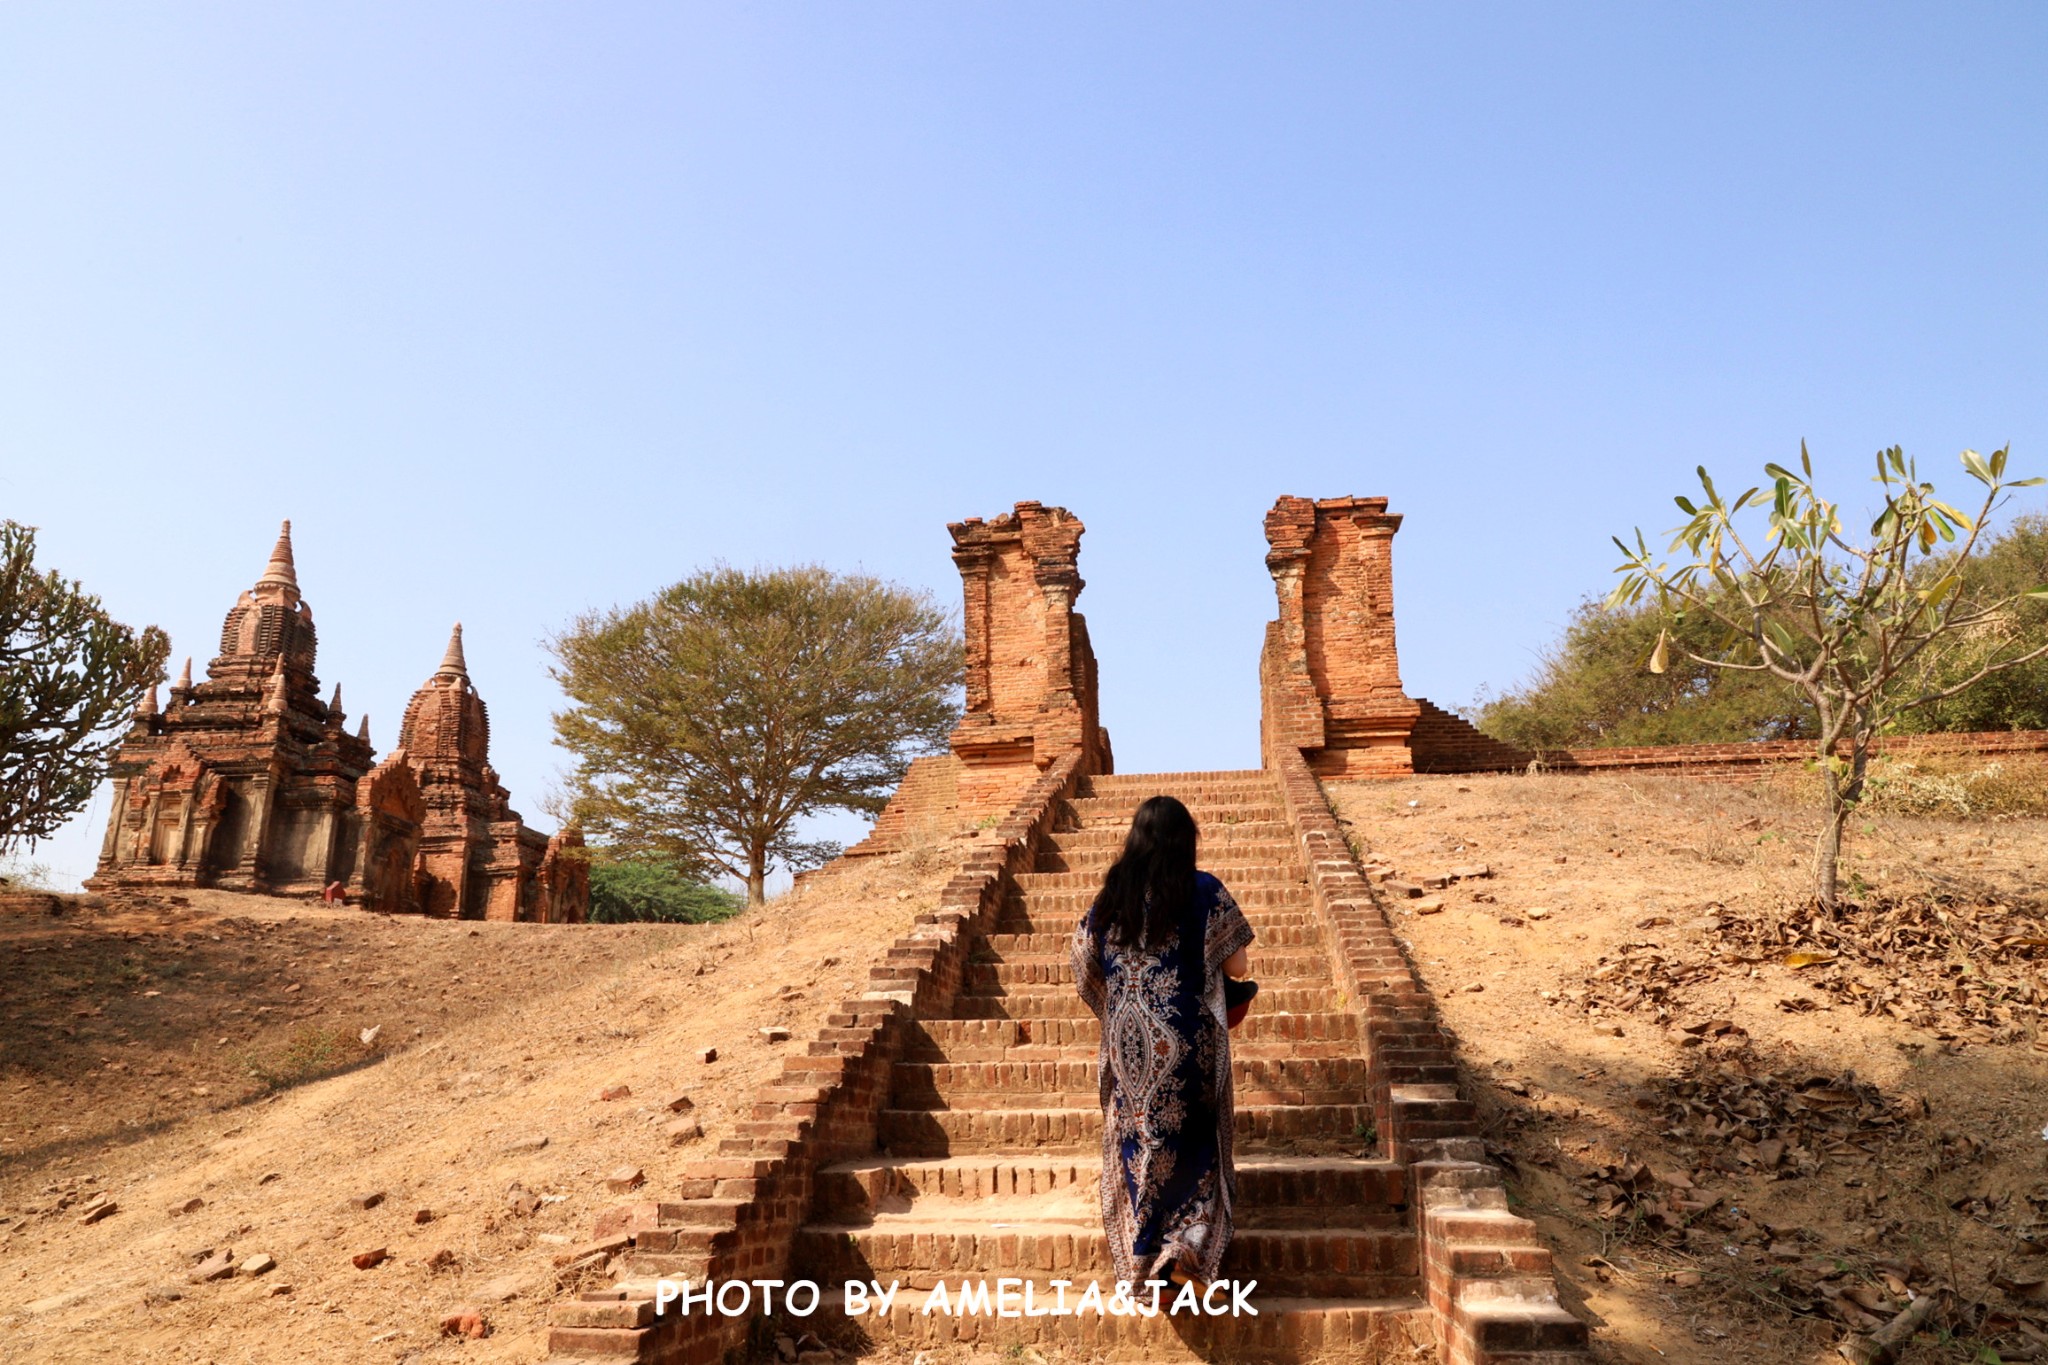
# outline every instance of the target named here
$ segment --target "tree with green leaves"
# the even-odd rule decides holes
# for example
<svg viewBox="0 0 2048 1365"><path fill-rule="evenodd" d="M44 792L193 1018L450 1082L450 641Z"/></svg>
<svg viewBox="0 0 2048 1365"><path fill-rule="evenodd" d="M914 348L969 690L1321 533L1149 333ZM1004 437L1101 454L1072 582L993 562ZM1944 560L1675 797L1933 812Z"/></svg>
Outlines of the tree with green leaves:
<svg viewBox="0 0 2048 1365"><path fill-rule="evenodd" d="M805 567L744 572L724 567L702 571L631 607L583 614L547 642L570 705L554 717L557 741L578 759L568 792L577 822L616 859L640 857L694 876L724 872L745 881L749 905L760 903L771 865L800 870L836 855L837 845L798 841L792 824L803 815L833 809L878 812L915 755L942 747L959 714L962 645L950 619L927 596L873 578Z"/></svg>
<svg viewBox="0 0 2048 1365"><path fill-rule="evenodd" d="M137 630L114 620L81 584L35 566L35 529L0 520L0 853L48 837L85 807L108 767L144 692L162 680L170 646L167 635L153 626Z"/></svg>
<svg viewBox="0 0 2048 1365"><path fill-rule="evenodd" d="M593 860L590 870L591 900L589 918L592 923L658 922L677 923L714 923L731 917L742 908L741 898L730 891L696 880L672 866L643 858Z"/></svg>
<svg viewBox="0 0 2048 1365"><path fill-rule="evenodd" d="M1814 860L1814 895L1827 908L1837 904L1837 874L1843 830L1862 795L1874 741L1912 713L1961 695L1988 677L2048 655L2048 648L2021 630L2021 605L2048 597L2048 587L1987 591L1970 573L1990 519L2014 489L2043 482L2006 478L2007 448L1986 458L1966 449L1960 462L1985 493L1972 514L1943 502L1897 446L1878 453L1876 479L1884 503L1865 536L1851 538L1838 504L1824 499L1814 487L1811 461L1802 442L1800 473L1767 463L1768 483L1724 500L1703 467L1697 471L1706 501L1674 500L1688 520L1674 531L1668 552L1685 551L1682 562L1661 563L1638 529L1633 547L1616 538L1624 557L1609 607L1637 606L1653 595L1664 622L1647 663L1652 674L1668 670L1674 636L1688 636L1699 618L1712 625L1708 648L1681 642L1679 651L1690 664L1772 677L1794 688L1809 707L1827 806Z"/></svg>
<svg viewBox="0 0 2048 1365"><path fill-rule="evenodd" d="M1545 653L1530 679L1511 691L1480 699L1473 722L1487 735L1539 754L1579 748L1804 739L1813 729L1810 709L1796 690L1769 674L1730 672L1693 661L1693 655L1714 653L1716 624L1697 612L1668 621L1654 603L1617 608L1589 599L1577 607L1561 639ZM1643 668L1661 631L1671 630L1667 669L1659 675Z"/></svg>

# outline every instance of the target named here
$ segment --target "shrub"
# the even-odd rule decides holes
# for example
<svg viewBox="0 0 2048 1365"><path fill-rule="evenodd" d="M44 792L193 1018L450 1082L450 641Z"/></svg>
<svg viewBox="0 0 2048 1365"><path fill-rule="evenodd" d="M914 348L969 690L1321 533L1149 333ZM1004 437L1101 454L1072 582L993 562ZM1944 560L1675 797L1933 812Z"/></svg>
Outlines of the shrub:
<svg viewBox="0 0 2048 1365"><path fill-rule="evenodd" d="M674 867L649 860L593 861L591 868L591 921L602 923L649 922L713 923L730 918L745 907L742 896L686 877Z"/></svg>

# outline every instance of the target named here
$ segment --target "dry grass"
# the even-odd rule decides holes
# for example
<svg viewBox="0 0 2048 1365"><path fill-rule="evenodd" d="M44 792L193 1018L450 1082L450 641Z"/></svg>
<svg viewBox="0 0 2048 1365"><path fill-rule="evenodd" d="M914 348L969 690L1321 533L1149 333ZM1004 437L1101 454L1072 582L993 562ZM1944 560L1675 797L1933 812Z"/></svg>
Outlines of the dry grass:
<svg viewBox="0 0 2048 1365"><path fill-rule="evenodd" d="M1943 816L1960 819L2048 816L2048 760L2022 754L1991 760L1969 755L1922 755L1910 759L1879 757L1870 766L1862 808L1864 814ZM1796 806L1820 809L1825 801L1821 775L1815 767L1786 766L1770 773L1760 785Z"/></svg>

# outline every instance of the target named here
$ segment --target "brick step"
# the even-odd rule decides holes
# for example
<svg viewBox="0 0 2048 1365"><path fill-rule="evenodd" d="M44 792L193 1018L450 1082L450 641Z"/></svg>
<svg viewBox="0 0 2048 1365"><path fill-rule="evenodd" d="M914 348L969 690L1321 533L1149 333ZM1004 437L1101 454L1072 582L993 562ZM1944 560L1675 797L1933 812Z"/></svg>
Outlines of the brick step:
<svg viewBox="0 0 2048 1365"><path fill-rule="evenodd" d="M1044 1196L1078 1198L1089 1211L1099 1210L1100 1158L1091 1154L1069 1158L1054 1156L988 1156L917 1160L867 1158L830 1166L818 1172L812 1218L821 1223L862 1223L882 1214L945 1202L957 1207L981 1200ZM1406 1224L1406 1170L1392 1162L1357 1159L1251 1155L1237 1160L1236 1215L1239 1227L1392 1227Z"/></svg>
<svg viewBox="0 0 2048 1365"><path fill-rule="evenodd" d="M1268 848L1295 854L1297 846L1291 826L1281 818L1261 820L1219 820L1211 822L1200 830L1198 847L1209 859L1219 862L1233 861L1233 851L1251 848ZM1128 831L1112 824L1085 825L1080 829L1056 831L1047 837L1046 846L1062 852L1102 849L1121 849Z"/></svg>
<svg viewBox="0 0 2048 1365"><path fill-rule="evenodd" d="M916 1213L885 1215L863 1224L808 1223L797 1230L792 1258L795 1275L820 1281L865 1278L886 1284L893 1279L908 1289L927 1290L940 1279L1028 1277L1042 1284L1053 1279L1110 1281L1113 1270L1099 1214L1081 1210L1072 1218L1045 1217L1025 1202L991 1201L926 1217ZM1275 1294L1403 1297L1419 1290L1415 1233L1409 1228L1238 1228L1223 1259L1222 1277L1256 1281Z"/></svg>
<svg viewBox="0 0 2048 1365"><path fill-rule="evenodd" d="M994 928L995 933L1072 933L1080 918L1082 909L1033 909L1014 900L1005 904ZM1320 917L1312 907L1305 906L1293 909L1258 906L1244 907L1244 913L1255 934L1262 937L1269 928L1299 929L1320 928Z"/></svg>
<svg viewBox="0 0 2048 1365"><path fill-rule="evenodd" d="M1100 1023L1091 1016L1080 1017L1019 1019L997 1018L920 1019L912 1027L905 1056L956 1061L1002 1059L1015 1048L1081 1049L1092 1058L1100 1047ZM1251 1055L1261 1048L1282 1049L1289 1055L1304 1055L1311 1047L1338 1047L1354 1054L1361 1044L1360 1018L1350 1010L1315 1013L1260 1013L1256 1008L1231 1034L1234 1055Z"/></svg>
<svg viewBox="0 0 2048 1365"><path fill-rule="evenodd" d="M1215 824L1276 823L1286 817L1274 793L1229 793L1206 797L1191 792L1181 798L1203 833ZM1069 804L1084 829L1098 826L1127 828L1142 798L1113 796L1077 798Z"/></svg>
<svg viewBox="0 0 2048 1365"><path fill-rule="evenodd" d="M1306 878L1296 870L1283 869L1272 863L1233 862L1204 865L1203 869L1220 880L1235 894L1239 886L1306 885ZM1102 882L1102 872L1035 871L1019 874L1014 878L1017 889L1028 892L1046 890L1084 890L1092 895L1099 892Z"/></svg>
<svg viewBox="0 0 2048 1365"><path fill-rule="evenodd" d="M1098 1150L1101 1138L1101 1111L1092 1104L1085 1107L972 1110L884 1109L879 1116L879 1144L889 1155L900 1157L944 1157L968 1153L1061 1150L1077 1152ZM1237 1150L1364 1157L1377 1155L1377 1149L1368 1150L1363 1136L1375 1122L1371 1106L1362 1104L1268 1106L1238 1105L1234 1111Z"/></svg>
<svg viewBox="0 0 2048 1365"><path fill-rule="evenodd" d="M1076 1061L1011 1061L972 1063L898 1062L892 1071L891 1107L969 1109L1009 1106L1017 1107L1078 1106L1098 1102L1097 1065L1093 1058ZM1267 1105L1360 1103L1366 1100L1369 1066L1362 1057L1306 1059L1234 1056L1232 1069L1237 1103ZM1046 1098L1053 1095L1074 1097L1056 1102Z"/></svg>
<svg viewBox="0 0 2048 1365"><path fill-rule="evenodd" d="M1204 848L1203 870L1208 870L1233 889L1245 876L1269 876L1289 882L1299 882L1305 874L1294 849L1274 844L1222 850ZM1097 885L1119 854L1121 845L1105 845L1098 849L1041 849L1030 875L1061 873L1081 874L1088 885Z"/></svg>
<svg viewBox="0 0 2048 1365"><path fill-rule="evenodd" d="M994 962L969 962L963 989L973 993L998 993L1002 990L1027 985L1073 985L1075 978L1071 963L1063 952L1059 954ZM1309 986L1330 984L1333 978L1328 959L1322 954L1268 952L1260 948L1253 963L1262 991L1292 985Z"/></svg>
<svg viewBox="0 0 2048 1365"><path fill-rule="evenodd" d="M1276 783L1277 779L1264 768L1148 773L1099 774L1083 779L1093 794L1109 794L1135 789L1145 795L1163 792L1171 794L1183 787L1211 783Z"/></svg>
<svg viewBox="0 0 2048 1365"><path fill-rule="evenodd" d="M1130 772L1097 774L1083 778L1083 782L1091 792L1112 792L1133 789L1171 792L1183 786L1212 782L1277 782L1275 775L1263 767L1238 769L1134 773Z"/></svg>
<svg viewBox="0 0 2048 1365"><path fill-rule="evenodd" d="M1072 928L1071 923L1064 933L1000 933L985 935L975 947L973 957L982 961L1000 961L1019 960L1047 955L1064 956L1069 950ZM1260 931L1256 948L1262 954L1270 950L1313 950L1321 955L1323 941L1319 928L1311 925L1281 926L1274 925Z"/></svg>
<svg viewBox="0 0 2048 1365"><path fill-rule="evenodd" d="M1226 882L1225 886L1239 906L1247 911L1257 908L1306 908L1312 905L1310 889L1302 881L1277 881L1234 885ZM1034 911L1064 912L1074 917L1094 905L1100 887L1088 884L1071 888L1012 890L1006 898L1006 905L1027 907Z"/></svg>
<svg viewBox="0 0 2048 1365"><path fill-rule="evenodd" d="M964 993L956 997L949 1012L953 1018L1093 1018L1073 987L1018 987L1005 992ZM1337 992L1334 987L1262 987L1252 1006L1252 1015L1263 1013L1329 1013L1337 1009Z"/></svg>
<svg viewBox="0 0 2048 1365"><path fill-rule="evenodd" d="M1435 1358L1429 1309L1414 1292L1395 1298L1294 1298L1254 1291L1249 1301L1259 1312L1234 1318L1142 1317L1051 1316L1012 1319L979 1312L957 1316L921 1312L926 1294L906 1289L898 1294L885 1321L872 1308L868 1316L843 1318L843 1284L823 1285L821 1307L813 1320L830 1336L857 1327L882 1347L906 1352L962 1345L1007 1352L1036 1344L1080 1358L1138 1362L1246 1362L1250 1365L1402 1365ZM1036 1285L1034 1308L1050 1301L1048 1286ZM1068 1290L1068 1305L1076 1303L1079 1287ZM948 1289L958 1291L958 1275Z"/></svg>

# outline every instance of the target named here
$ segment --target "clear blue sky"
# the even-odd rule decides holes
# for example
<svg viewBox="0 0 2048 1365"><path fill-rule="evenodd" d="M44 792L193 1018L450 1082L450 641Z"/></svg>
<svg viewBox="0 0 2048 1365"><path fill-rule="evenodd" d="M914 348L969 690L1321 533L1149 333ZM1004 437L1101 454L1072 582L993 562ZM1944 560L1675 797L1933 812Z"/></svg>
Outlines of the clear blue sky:
<svg viewBox="0 0 2048 1365"><path fill-rule="evenodd" d="M1844 488L1892 441L1946 472L1960 447L2015 443L2014 467L2048 471L2048 6L2020 5L601 4L115 5L60 0L0 6L0 514L40 526L45 561L83 578L124 619L161 623L202 666L287 515L321 634L320 668L383 745L460 617L506 780L528 816L557 766L541 636L582 608L630 600L711 561L862 568L957 599L944 523L1032 497L1077 511L1106 719L1126 771L1256 763L1255 650L1272 606L1260 517L1276 495L1386 494L1409 519L1396 544L1401 657L1409 691L1453 706L1521 677L1582 595L1606 586L1613 530L1665 527L1694 464L1747 471L1808 441ZM38 855L74 875L90 869L105 803Z"/></svg>

